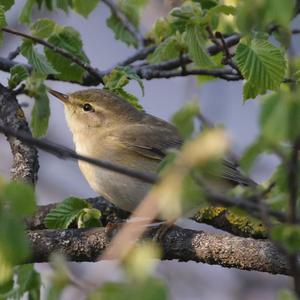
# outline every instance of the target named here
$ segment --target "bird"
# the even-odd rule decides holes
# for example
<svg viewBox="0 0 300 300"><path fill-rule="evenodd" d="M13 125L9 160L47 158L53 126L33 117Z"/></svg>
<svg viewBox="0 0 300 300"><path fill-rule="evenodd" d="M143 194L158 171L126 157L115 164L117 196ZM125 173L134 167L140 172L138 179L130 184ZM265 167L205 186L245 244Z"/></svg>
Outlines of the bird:
<svg viewBox="0 0 300 300"><path fill-rule="evenodd" d="M76 152L82 155L111 162L129 168L154 174L170 149L178 149L182 146L183 141L175 126L157 117L138 109L118 95L107 90L94 88L82 90L66 94L50 89L48 92L64 103L66 121L73 136ZM125 211L133 212L151 188L151 184L137 179L92 165L79 160L79 168L94 191ZM244 175L229 160L223 160L220 178L231 185L256 186L256 182Z"/></svg>

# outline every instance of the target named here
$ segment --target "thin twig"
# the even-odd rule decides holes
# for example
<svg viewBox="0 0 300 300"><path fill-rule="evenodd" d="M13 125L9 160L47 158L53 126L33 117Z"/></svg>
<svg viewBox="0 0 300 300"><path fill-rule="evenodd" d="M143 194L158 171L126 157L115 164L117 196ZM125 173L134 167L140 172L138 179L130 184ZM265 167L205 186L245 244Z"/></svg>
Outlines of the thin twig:
<svg viewBox="0 0 300 300"><path fill-rule="evenodd" d="M96 69L92 67L81 59L77 57L69 52L50 43L44 40L28 34L23 33L13 29L7 28L2 28L1 30L8 33L26 38L31 40L48 48L68 59L75 63L87 71L88 73L97 78L102 82L102 78L100 74L99 70Z"/></svg>
<svg viewBox="0 0 300 300"><path fill-rule="evenodd" d="M196 75L207 75L224 79L228 81L237 81L242 79L240 76L233 72L229 69L224 68L220 69L199 69L185 70L184 72L181 70L166 70L164 71L156 69L149 68L145 68L137 71L137 74L142 78L148 80L162 78L183 77L187 76Z"/></svg>
<svg viewBox="0 0 300 300"><path fill-rule="evenodd" d="M110 162L96 159L78 154L74 151L65 147L47 141L34 138L21 132L17 132L1 125L0 126L0 131L6 135L15 137L30 145L32 145L56 156L63 159L69 159L80 160L105 169L122 174L138 179L145 182L151 183L155 183L158 179L156 175L154 174L142 172L136 170L130 169L120 165L114 164Z"/></svg>

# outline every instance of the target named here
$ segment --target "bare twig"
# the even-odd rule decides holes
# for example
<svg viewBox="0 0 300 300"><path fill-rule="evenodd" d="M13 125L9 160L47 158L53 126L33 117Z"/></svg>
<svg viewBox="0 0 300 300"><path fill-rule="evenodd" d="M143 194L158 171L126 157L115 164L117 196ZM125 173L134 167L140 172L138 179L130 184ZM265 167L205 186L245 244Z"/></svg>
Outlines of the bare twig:
<svg viewBox="0 0 300 300"><path fill-rule="evenodd" d="M182 77L194 75L207 75L224 79L228 81L234 81L241 80L242 78L231 70L226 68L220 69L196 69L181 71L183 70L172 70L168 71L168 70L165 71L148 67L150 68L142 68L136 72L142 78L148 80L163 78Z"/></svg>
<svg viewBox="0 0 300 300"><path fill-rule="evenodd" d="M81 59L77 57L69 52L50 43L44 40L28 34L23 33L13 29L7 28L2 28L1 30L8 33L23 37L31 40L48 48L68 59L75 63L84 69L91 75L96 78L101 82L102 82L102 78L99 71L96 69L92 67Z"/></svg>

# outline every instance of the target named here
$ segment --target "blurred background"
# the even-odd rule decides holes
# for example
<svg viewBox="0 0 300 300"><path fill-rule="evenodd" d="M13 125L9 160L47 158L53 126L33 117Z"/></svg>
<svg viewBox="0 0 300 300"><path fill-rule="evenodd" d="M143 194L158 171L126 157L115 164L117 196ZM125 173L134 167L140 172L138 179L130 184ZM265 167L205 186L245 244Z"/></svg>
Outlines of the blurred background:
<svg viewBox="0 0 300 300"><path fill-rule="evenodd" d="M171 116L187 101L193 99L199 99L200 106L205 116L210 120L218 124L224 124L232 139L232 149L238 156L257 135L257 121L259 110L259 100L251 101L243 104L242 97L242 82L227 82L223 80L218 80L199 86L195 78L191 77L180 78L145 81L145 94L143 98L139 88L134 82L129 85L129 90L139 98L146 111L166 120L170 120ZM290 287L292 283L287 276L274 275L230 269L191 262L187 263L179 263L175 261L158 262L156 273L169 285L171 299L185 299L189 300L198 299L275 299L278 291L283 288ZM35 12L35 18L49 17L54 19L60 24L72 26L80 32L86 53L90 59L93 66L102 70L110 67L133 53L134 49L128 48L121 42L115 40L112 31L106 27L105 22L110 13L107 7L100 3L87 19L73 13L66 15L61 12ZM39 179L37 187L37 195L40 204L58 202L71 195L84 198L96 196L83 177L76 163L68 161L62 161L55 157L39 151L40 163ZM112 262L99 262L97 263L69 263L70 267L76 276L83 281L99 284L108 280L118 280L121 275L116 264ZM56 143L69 147L74 148L71 136L66 124L62 104L56 101L54 97L50 97L51 111L49 130L46 138ZM176 1L149 0L149 4L142 18L142 28L145 32L150 28L157 17L166 15L172 6L176 5ZM260 183L271 174L277 163L276 158L264 155L260 157L253 170L252 178ZM11 153L5 138L0 135L0 175L8 179L11 161ZM24 1L18 0L12 10L8 12L7 17L9 27L19 29L25 29L19 26L17 19ZM0 55L4 57L21 43L19 38L6 34L4 45L0 50ZM49 81L48 86L63 93L67 93L82 89L79 85ZM64 293L64 299L83 299L79 291L71 288ZM213 230L212 228L185 220L181 225L198 229ZM29 119L32 101L27 96L19 96L20 103L28 103L28 107L24 109ZM45 282L50 271L48 264L37 264L36 268L43 273ZM0 79L3 84L7 83L8 74L0 71ZM293 42L295 47L300 46L300 37L295 37ZM294 23L293 28L300 27L299 17ZM20 55L16 60L26 62Z"/></svg>

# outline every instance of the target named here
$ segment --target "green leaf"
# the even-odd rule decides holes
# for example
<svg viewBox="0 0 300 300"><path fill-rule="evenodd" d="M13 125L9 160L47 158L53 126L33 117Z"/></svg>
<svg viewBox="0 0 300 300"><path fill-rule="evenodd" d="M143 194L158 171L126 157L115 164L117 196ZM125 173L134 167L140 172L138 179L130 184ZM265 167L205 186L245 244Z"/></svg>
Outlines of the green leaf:
<svg viewBox="0 0 300 300"><path fill-rule="evenodd" d="M17 277L18 291L19 296L23 296L27 291L31 297L29 297L29 299L34 300L38 300L40 299L41 279L40 274L36 271L35 270L33 264L27 264L18 267L15 273Z"/></svg>
<svg viewBox="0 0 300 300"><path fill-rule="evenodd" d="M32 35L33 35L42 39L47 38L54 32L56 25L55 21L54 21L50 19L40 19L33 23L30 28Z"/></svg>
<svg viewBox="0 0 300 300"><path fill-rule="evenodd" d="M34 106L33 106L30 125L32 130L32 133L34 137L39 137L44 136L47 132L49 120L50 112L49 100L48 96L46 92L36 95L35 100Z"/></svg>
<svg viewBox="0 0 300 300"><path fill-rule="evenodd" d="M239 162L241 167L245 172L249 172L249 171L257 158L258 154L259 155L266 150L266 146L263 139L259 138L247 148L244 152L242 157Z"/></svg>
<svg viewBox="0 0 300 300"><path fill-rule="evenodd" d="M201 27L200 26L192 25L194 26L189 26L186 30L186 41L188 48L188 53L190 57L194 62L194 63L200 67L205 68L210 68L215 66L214 62L211 59L209 55L206 50L205 45L206 40L201 31Z"/></svg>
<svg viewBox="0 0 300 300"><path fill-rule="evenodd" d="M1 0L0 6L1 5L3 6L5 11L9 10L14 4L16 2L13 0Z"/></svg>
<svg viewBox="0 0 300 300"><path fill-rule="evenodd" d="M10 78L8 82L9 88L12 89L19 85L22 81L26 79L29 75L28 69L25 66L21 65L14 65L10 70Z"/></svg>
<svg viewBox="0 0 300 300"><path fill-rule="evenodd" d="M222 13L222 14L229 15L235 15L236 13L236 8L233 6L221 5L217 5L207 11L207 12L203 19L202 17L201 23L209 23L214 16L217 16Z"/></svg>
<svg viewBox="0 0 300 300"><path fill-rule="evenodd" d="M126 68L115 68L110 74L106 75L103 79L105 84L104 88L120 96L125 100L127 101L135 107L140 110L143 111L143 109L139 102L138 98L124 90L123 87L128 84L129 80L129 79L133 79L137 81L139 84L142 90L142 91L144 95L144 88L143 83L136 73L130 68L128 67L124 67Z"/></svg>
<svg viewBox="0 0 300 300"><path fill-rule="evenodd" d="M19 20L21 23L29 25L31 21L32 10L34 5L36 4L36 0L27 0L21 11L20 15L19 16Z"/></svg>
<svg viewBox="0 0 300 300"><path fill-rule="evenodd" d="M260 116L260 122L262 130L261 129L262 134L266 140L273 142L277 142L283 140L287 137L288 127L288 115L289 117L288 107L284 100L283 102L280 93L275 93L265 98L263 102L262 110Z"/></svg>
<svg viewBox="0 0 300 300"><path fill-rule="evenodd" d="M199 114L199 108L198 103L194 102L189 102L182 108L177 112L176 112L172 118L172 121L179 131L179 132L183 138L188 138L193 134L194 130L194 119L198 112Z"/></svg>
<svg viewBox="0 0 300 300"><path fill-rule="evenodd" d="M297 253L300 249L300 227L297 225L290 225L282 224L275 226L272 230L271 235L273 240L278 242L291 253Z"/></svg>
<svg viewBox="0 0 300 300"><path fill-rule="evenodd" d="M244 102L249 99L254 99L259 95L265 94L266 93L266 89L263 89L255 85L248 81L246 81L243 87L243 100Z"/></svg>
<svg viewBox="0 0 300 300"><path fill-rule="evenodd" d="M142 282L128 283L114 283L112 282L106 283L99 289L95 292L89 296L88 300L96 300L100 299L111 300L124 300L122 299L139 300L141 299L146 300L164 300L168 299L168 295L166 287L162 281L154 278L148 278Z"/></svg>
<svg viewBox="0 0 300 300"><path fill-rule="evenodd" d="M239 1L237 9L237 15L236 19L239 30L244 33L250 33L253 31L268 31L270 24L274 24L279 25L287 28L291 20L294 15L295 5L295 1L293 0L277 1L279 0L265 0L263 1Z"/></svg>
<svg viewBox="0 0 300 300"><path fill-rule="evenodd" d="M112 29L112 30L114 33L114 38L117 40L121 40L121 41L126 43L129 46L134 46L136 49L138 45L138 43L136 39L123 25L123 24L118 17L114 14L112 14L106 21L107 26Z"/></svg>
<svg viewBox="0 0 300 300"><path fill-rule="evenodd" d="M2 28L6 26L7 25L5 17L5 12L3 7L0 3L0 28Z"/></svg>
<svg viewBox="0 0 300 300"><path fill-rule="evenodd" d="M276 300L297 300L297 296L296 296L294 291L285 289L283 289L278 292L278 298L277 296Z"/></svg>
<svg viewBox="0 0 300 300"><path fill-rule="evenodd" d="M78 32L71 27L63 27L52 35L47 41L52 44L69 52L78 58L83 62L89 63L89 61L83 50L83 46L80 35ZM75 63L48 48L45 47L44 50L47 58L55 68L55 69L61 73L56 76L61 80L74 81L81 82L87 71Z"/></svg>
<svg viewBox="0 0 300 300"><path fill-rule="evenodd" d="M144 110L137 97L129 93L123 89L121 88L122 89L118 89L114 90L114 94L115 93L121 97L132 105L136 108L141 111L145 111Z"/></svg>
<svg viewBox="0 0 300 300"><path fill-rule="evenodd" d="M178 58L180 55L180 49L178 48L178 44L176 39L173 35L162 42L158 44L157 48L155 49L154 53L148 56L148 60L152 63L159 63L163 61L174 59Z"/></svg>
<svg viewBox="0 0 300 300"><path fill-rule="evenodd" d="M78 218L77 224L78 228L86 228L97 227L101 227L103 226L100 220L101 214L101 213L98 209L94 208L84 208L78 216L77 220Z"/></svg>
<svg viewBox="0 0 300 300"><path fill-rule="evenodd" d="M50 229L64 229L68 228L71 223L76 219L85 208L89 208L89 204L85 201L82 199L77 198L73 197L71 197L66 199L61 203L59 204L49 212L44 221L45 226Z"/></svg>
<svg viewBox="0 0 300 300"><path fill-rule="evenodd" d="M55 74L57 74L57 72L47 60L46 57L38 53L33 46L32 42L27 40L26 39L21 46L21 54L25 57L26 57L28 61L33 67L36 72L42 75Z"/></svg>
<svg viewBox="0 0 300 300"><path fill-rule="evenodd" d="M144 96L144 85L142 80L137 74L134 70L134 69L128 66L124 67L122 67L116 68L124 72L128 79L135 80L139 85L142 91L142 96Z"/></svg>
<svg viewBox="0 0 300 300"><path fill-rule="evenodd" d="M253 39L248 44L240 43L237 48L235 59L240 70L245 79L249 81L252 86L255 86L258 91L267 90L274 90L278 89L284 77L286 68L286 64L284 56L281 50L265 40L259 39ZM246 92L246 96L249 96L249 92ZM258 93L255 91L254 95Z"/></svg>
<svg viewBox="0 0 300 300"><path fill-rule="evenodd" d="M24 261L28 257L29 253L29 247L27 239L22 221L19 216L14 216L8 211L4 211L0 213L0 282L7 280L12 272L11 268L15 265Z"/></svg>
<svg viewBox="0 0 300 300"><path fill-rule="evenodd" d="M73 0L73 8L76 12L85 17L87 17L96 7L99 1L100 0L88 0L90 1L82 0Z"/></svg>
<svg viewBox="0 0 300 300"><path fill-rule="evenodd" d="M36 203L34 191L32 187L32 186L27 185L20 182L12 182L8 184L7 184L4 189L4 196L7 200L8 205L9 205L13 212L15 214L21 217L28 216L32 214L36 209Z"/></svg>

